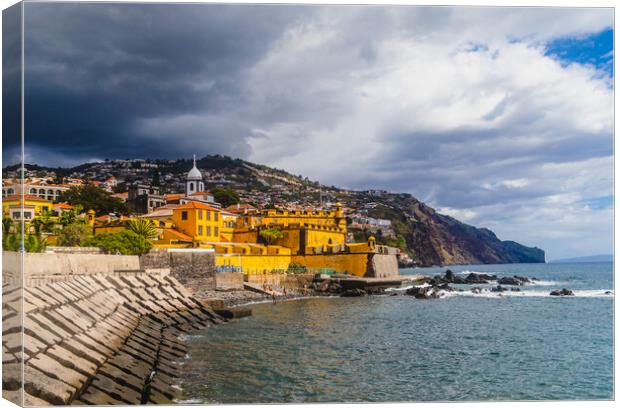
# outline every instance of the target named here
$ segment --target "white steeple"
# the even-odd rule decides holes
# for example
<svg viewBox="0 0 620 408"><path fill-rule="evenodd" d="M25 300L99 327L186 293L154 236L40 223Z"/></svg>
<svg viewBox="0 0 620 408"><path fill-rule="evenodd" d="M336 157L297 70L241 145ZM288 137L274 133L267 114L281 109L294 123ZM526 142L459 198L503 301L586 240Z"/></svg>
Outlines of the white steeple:
<svg viewBox="0 0 620 408"><path fill-rule="evenodd" d="M186 177L186 196L190 196L192 194L196 192L200 192L204 191L204 184L202 181L202 176L200 171L196 166L196 157L194 153L193 158L193 167L188 173Z"/></svg>

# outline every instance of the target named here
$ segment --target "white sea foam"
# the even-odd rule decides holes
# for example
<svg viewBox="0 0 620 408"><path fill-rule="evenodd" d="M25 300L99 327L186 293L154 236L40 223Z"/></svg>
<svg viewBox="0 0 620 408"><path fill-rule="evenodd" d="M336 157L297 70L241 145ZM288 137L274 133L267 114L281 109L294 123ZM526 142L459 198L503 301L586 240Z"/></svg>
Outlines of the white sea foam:
<svg viewBox="0 0 620 408"><path fill-rule="evenodd" d="M480 293L474 293L470 291L456 292L446 292L444 297L474 297L495 298L518 297L556 297L550 295L550 291L528 290L523 290L521 291L508 291L498 292L484 291ZM574 297L578 298L582 297L597 298L614 298L614 293L610 290L574 290L574 296L563 296L561 297L572 298ZM605 292L611 292L608 294Z"/></svg>
<svg viewBox="0 0 620 408"><path fill-rule="evenodd" d="M551 281L543 280L533 280L533 281L526 283L526 285L533 286L558 286L566 284L568 284L568 282Z"/></svg>
<svg viewBox="0 0 620 408"><path fill-rule="evenodd" d="M460 272L459 273L459 274L464 275L474 274L483 275L494 275L494 273L490 272L483 272L475 271L465 270Z"/></svg>

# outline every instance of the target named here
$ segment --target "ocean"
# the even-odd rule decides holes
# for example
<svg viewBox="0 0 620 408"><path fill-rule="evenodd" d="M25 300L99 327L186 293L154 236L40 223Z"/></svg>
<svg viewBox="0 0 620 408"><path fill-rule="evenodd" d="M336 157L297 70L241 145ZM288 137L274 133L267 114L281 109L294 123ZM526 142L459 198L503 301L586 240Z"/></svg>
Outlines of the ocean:
<svg viewBox="0 0 620 408"><path fill-rule="evenodd" d="M189 356L183 364L180 386L184 389L188 403L278 403L331 402L466 401L539 400L613 400L613 263L576 263L571 264L526 264L449 266L451 270L464 276L470 272L537 277L539 282L521 287L521 292L471 294L464 292L433 300L421 300L408 296L373 296L357 298L319 298L252 305L254 315L188 335ZM445 268L402 269L401 274L444 274ZM563 288L573 289L575 297L551 297L549 291Z"/></svg>

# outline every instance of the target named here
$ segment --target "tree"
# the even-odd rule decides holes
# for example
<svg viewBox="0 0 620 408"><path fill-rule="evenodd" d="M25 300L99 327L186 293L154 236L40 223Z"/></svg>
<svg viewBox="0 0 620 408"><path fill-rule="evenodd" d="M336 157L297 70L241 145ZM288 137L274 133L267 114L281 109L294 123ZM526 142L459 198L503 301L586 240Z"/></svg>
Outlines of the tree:
<svg viewBox="0 0 620 408"><path fill-rule="evenodd" d="M92 236L92 229L90 226L83 223L74 223L66 226L59 230L58 235L58 244L61 246L85 246L86 241L88 241Z"/></svg>
<svg viewBox="0 0 620 408"><path fill-rule="evenodd" d="M240 198L238 193L235 190L228 188L217 187L213 189L212 188L211 193L214 197L215 201L219 203L224 207L228 207L228 206L236 204L240 202Z"/></svg>
<svg viewBox="0 0 620 408"><path fill-rule="evenodd" d="M34 235L27 235L23 240L23 247L26 252L44 252L46 248L47 244L47 240L45 238L41 238ZM22 246L22 234L8 234L3 237L3 250L10 251L20 251Z"/></svg>
<svg viewBox="0 0 620 408"><path fill-rule="evenodd" d="M87 184L82 186L75 186L62 193L60 197L60 201L65 201L73 205L80 205L86 209L93 209L97 215L104 215L110 213L116 213L127 214L128 210L125 204L119 199L111 195L112 194L101 188L91 184Z"/></svg>
<svg viewBox="0 0 620 408"><path fill-rule="evenodd" d="M126 221L126 228L131 231L149 240L156 239L158 235L158 231L151 221L143 218L138 218Z"/></svg>
<svg viewBox="0 0 620 408"><path fill-rule="evenodd" d="M155 169L153 173L152 178L151 185L159 187L161 185L160 180L160 174L158 169Z"/></svg>
<svg viewBox="0 0 620 408"><path fill-rule="evenodd" d="M282 238L284 235L282 231L276 228L270 227L271 228L264 229L259 232L260 236L266 241L268 245L270 245L278 239Z"/></svg>
<svg viewBox="0 0 620 408"><path fill-rule="evenodd" d="M65 227L71 224L81 222L85 222L82 220L78 220L78 215L82 212L83 208L81 205L77 204L71 209L67 211L62 212L58 219L58 223Z"/></svg>
<svg viewBox="0 0 620 408"><path fill-rule="evenodd" d="M50 218L52 214L48 211L44 211L42 215L32 220L30 224L34 229L37 236L39 236L43 232L52 232L55 223Z"/></svg>
<svg viewBox="0 0 620 408"><path fill-rule="evenodd" d="M2 224L2 230L5 235L11 232L11 228L13 227L14 223L14 221L9 217L3 217Z"/></svg>
<svg viewBox="0 0 620 408"><path fill-rule="evenodd" d="M19 251L21 247L21 234L4 234L3 237L3 250L10 251Z"/></svg>
<svg viewBox="0 0 620 408"><path fill-rule="evenodd" d="M123 193L128 191L128 187L127 182L120 182L122 183L118 183L116 186L112 187L112 191L115 193Z"/></svg>
<svg viewBox="0 0 620 408"><path fill-rule="evenodd" d="M38 236L32 235L26 235L24 242L24 248L26 252L44 252L46 248L47 244L47 238L42 238Z"/></svg>
<svg viewBox="0 0 620 408"><path fill-rule="evenodd" d="M102 248L108 253L112 254L135 255L143 254L149 251L152 246L152 243L143 237L132 231L127 230L119 233L104 233L96 235L86 241L86 245Z"/></svg>

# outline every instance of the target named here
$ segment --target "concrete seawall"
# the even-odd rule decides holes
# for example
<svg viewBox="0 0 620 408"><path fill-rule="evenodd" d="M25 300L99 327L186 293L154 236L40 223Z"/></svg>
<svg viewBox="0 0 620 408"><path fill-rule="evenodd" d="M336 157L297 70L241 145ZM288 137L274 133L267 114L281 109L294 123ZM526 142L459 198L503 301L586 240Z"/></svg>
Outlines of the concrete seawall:
<svg viewBox="0 0 620 408"><path fill-rule="evenodd" d="M73 254L25 254L26 276L22 303L20 286L11 284L18 275L10 269L19 263L18 254L5 252L3 294L3 397L23 405L114 404L168 403L179 396L175 386L176 362L185 356L186 350L179 335L224 321L204 304L193 298L190 292L173 277L162 273L147 273L137 269L139 257ZM22 343L23 347L24 399L21 399ZM23 338L21 329L22 305L23 304ZM48 262L58 263L58 267L50 267ZM90 262L78 255L89 257Z"/></svg>

